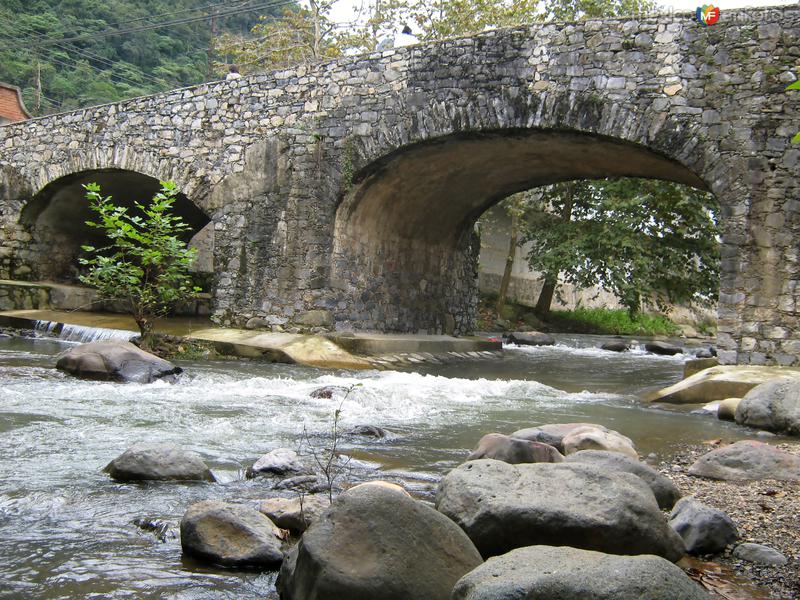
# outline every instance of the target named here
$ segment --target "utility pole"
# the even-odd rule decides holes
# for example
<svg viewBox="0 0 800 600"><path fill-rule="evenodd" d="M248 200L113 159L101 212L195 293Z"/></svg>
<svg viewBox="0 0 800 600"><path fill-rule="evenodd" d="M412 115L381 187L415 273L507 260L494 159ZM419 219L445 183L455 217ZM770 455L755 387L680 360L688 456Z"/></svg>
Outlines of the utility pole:
<svg viewBox="0 0 800 600"><path fill-rule="evenodd" d="M218 13L218 8L213 8L210 20L210 37L209 46L207 52L207 79L211 79L213 74L213 69L214 47L215 39L218 33L218 25L217 21Z"/></svg>
<svg viewBox="0 0 800 600"><path fill-rule="evenodd" d="M34 111L37 116L41 114L41 100L42 96L41 73L41 65L39 55L37 50L36 54L36 58L37 66L35 83L36 97Z"/></svg>

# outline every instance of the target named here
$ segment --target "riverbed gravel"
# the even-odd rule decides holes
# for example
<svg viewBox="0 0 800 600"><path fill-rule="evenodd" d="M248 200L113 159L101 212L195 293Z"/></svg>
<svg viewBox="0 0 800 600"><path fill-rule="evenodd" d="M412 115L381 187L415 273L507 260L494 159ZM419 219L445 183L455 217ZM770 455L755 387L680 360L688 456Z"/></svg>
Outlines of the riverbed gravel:
<svg viewBox="0 0 800 600"><path fill-rule="evenodd" d="M691 476L686 472L696 459L725 443L717 440L713 443L683 448L667 461L656 467L665 475L671 479L684 494L695 496L698 500L727 513L737 525L741 542L753 542L774 548L789 559L785 566L767 566L744 561L732 556L733 546L729 546L722 555L702 558L728 568L738 575L760 587L763 594L756 597L786 600L800 599L800 483L774 480L751 481L719 481ZM800 455L800 443L779 444L782 449ZM731 592L735 595L718 595L715 597L743 599L755 597L746 592Z"/></svg>

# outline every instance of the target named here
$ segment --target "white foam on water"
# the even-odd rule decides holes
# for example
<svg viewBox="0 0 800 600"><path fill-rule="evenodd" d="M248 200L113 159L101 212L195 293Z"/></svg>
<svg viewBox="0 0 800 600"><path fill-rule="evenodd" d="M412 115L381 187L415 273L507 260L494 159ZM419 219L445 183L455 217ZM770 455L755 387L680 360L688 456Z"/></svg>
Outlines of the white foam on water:
<svg viewBox="0 0 800 600"><path fill-rule="evenodd" d="M139 334L129 330L125 330L96 327L91 327L78 325L64 324L57 336L60 340L71 342L85 343L104 340L111 340L128 341ZM37 334L47 336L53 336L55 330L59 324L58 322L38 320L35 324L34 328Z"/></svg>
<svg viewBox="0 0 800 600"><path fill-rule="evenodd" d="M556 353L578 357L613 359L619 359L620 357L631 356L669 362L681 363L692 356L685 354L679 354L671 356L653 354L645 350L643 345L633 345L630 350L622 353L605 350L598 347L576 347L558 343L550 346L536 346L509 344L504 344L502 349L512 352L520 352L530 355L552 355Z"/></svg>

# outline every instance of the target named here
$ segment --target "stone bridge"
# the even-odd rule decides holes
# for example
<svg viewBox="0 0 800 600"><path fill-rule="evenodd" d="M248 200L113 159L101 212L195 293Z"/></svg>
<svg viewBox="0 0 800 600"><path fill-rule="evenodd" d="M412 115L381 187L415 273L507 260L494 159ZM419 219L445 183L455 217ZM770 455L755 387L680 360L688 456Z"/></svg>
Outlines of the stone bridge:
<svg viewBox="0 0 800 600"><path fill-rule="evenodd" d="M798 235L800 231L800 150L790 147L790 136L800 128L800 99L783 90L799 73L800 7L723 12L720 24L704 28L688 14L538 25L503 30L214 83L0 127L0 279L74 281L80 244L90 238L80 183L95 181L124 203L149 196L161 180L174 180L183 191L178 209L198 232L193 242L204 250L203 269L209 272L215 318L222 324L300 325L376 331L466 332L476 317L476 240L473 223L485 209L511 193L563 180L617 176L651 177L675 181L713 192L721 204L724 229L718 340L723 362L799 364L800 358Z"/></svg>

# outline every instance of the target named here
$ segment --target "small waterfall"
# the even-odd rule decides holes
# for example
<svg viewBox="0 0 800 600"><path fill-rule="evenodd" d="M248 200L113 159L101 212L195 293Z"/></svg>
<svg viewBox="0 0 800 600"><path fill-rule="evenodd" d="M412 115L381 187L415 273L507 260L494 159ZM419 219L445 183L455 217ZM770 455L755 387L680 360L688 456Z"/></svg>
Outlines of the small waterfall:
<svg viewBox="0 0 800 600"><path fill-rule="evenodd" d="M95 327L91 327L78 325L64 324L52 321L36 321L34 329L38 335L49 336L57 336L60 340L84 343L103 340L114 340L127 341L139 334L133 331Z"/></svg>

